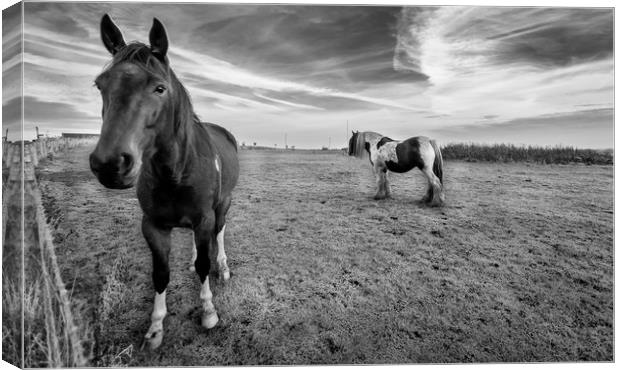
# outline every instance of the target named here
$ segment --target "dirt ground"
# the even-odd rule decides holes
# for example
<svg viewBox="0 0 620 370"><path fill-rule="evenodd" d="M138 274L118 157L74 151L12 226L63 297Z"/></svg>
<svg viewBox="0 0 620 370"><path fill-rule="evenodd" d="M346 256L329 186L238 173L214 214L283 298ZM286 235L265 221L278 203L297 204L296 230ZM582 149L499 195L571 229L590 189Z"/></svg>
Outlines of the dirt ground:
<svg viewBox="0 0 620 370"><path fill-rule="evenodd" d="M141 212L133 189L122 191L104 189L89 171L87 158L91 148L82 147L41 164L39 178L49 222L53 228L59 263L73 301L91 327L85 342L92 347L92 366L197 366L263 364L306 364L613 361L613 166L602 166L445 162L446 207L429 209L418 202L427 186L419 171L392 176L393 200L373 201L374 181L369 163L336 153L297 151L240 151L241 177L229 215L226 236L228 261L233 275L228 283L211 282L221 323L209 331L200 327L199 279L189 268L191 256L190 232L175 230L164 341L158 351L139 351L140 342L148 327L153 296L150 253L139 231Z"/></svg>

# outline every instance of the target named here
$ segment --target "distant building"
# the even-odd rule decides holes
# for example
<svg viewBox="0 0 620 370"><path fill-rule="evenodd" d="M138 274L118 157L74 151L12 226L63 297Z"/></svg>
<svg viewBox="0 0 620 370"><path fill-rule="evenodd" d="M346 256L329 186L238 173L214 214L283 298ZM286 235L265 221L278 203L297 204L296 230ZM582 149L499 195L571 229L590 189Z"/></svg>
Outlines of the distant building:
<svg viewBox="0 0 620 370"><path fill-rule="evenodd" d="M99 138L100 134L82 133L64 133L63 131L62 136L64 138L78 138L82 139L87 138Z"/></svg>

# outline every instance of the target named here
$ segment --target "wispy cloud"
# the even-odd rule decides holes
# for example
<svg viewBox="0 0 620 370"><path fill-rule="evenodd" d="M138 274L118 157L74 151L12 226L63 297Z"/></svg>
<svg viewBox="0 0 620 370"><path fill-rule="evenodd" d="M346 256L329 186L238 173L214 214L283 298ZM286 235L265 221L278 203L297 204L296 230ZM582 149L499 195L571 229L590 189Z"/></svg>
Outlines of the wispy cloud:
<svg viewBox="0 0 620 370"><path fill-rule="evenodd" d="M314 106L311 105L294 103L287 101L279 99L272 98L255 92L255 96L272 102L284 105L291 107L302 109L319 110L324 110L324 109Z"/></svg>
<svg viewBox="0 0 620 370"><path fill-rule="evenodd" d="M613 107L613 62L611 58L612 16L608 10L582 9L444 7L428 9L405 9L400 20L400 32L395 64L402 68L411 68L429 76L430 87L425 93L431 96L433 112L456 115L468 118L484 115L492 115L504 120L522 117L525 111L532 115L540 115L563 111L575 110L575 102L598 103Z"/></svg>
<svg viewBox="0 0 620 370"><path fill-rule="evenodd" d="M334 97L355 100L411 111L424 110L413 106L399 104L391 100L368 96L358 93L351 93L328 87L315 86L258 74L244 68L240 68L229 62L224 61L193 51L177 47L169 51L174 65L180 71L191 71L192 75L233 85L280 92L301 92L324 97ZM183 72L179 72L179 76L183 76Z"/></svg>

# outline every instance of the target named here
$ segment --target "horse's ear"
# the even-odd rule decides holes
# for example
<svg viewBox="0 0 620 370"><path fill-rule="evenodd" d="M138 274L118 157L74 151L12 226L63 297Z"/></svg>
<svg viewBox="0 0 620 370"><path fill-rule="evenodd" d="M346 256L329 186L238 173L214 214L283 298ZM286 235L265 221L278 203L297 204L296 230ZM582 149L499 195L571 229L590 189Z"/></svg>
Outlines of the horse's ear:
<svg viewBox="0 0 620 370"><path fill-rule="evenodd" d="M164 27L162 23L156 18L154 18L152 27L149 34L149 40L151 47L151 51L159 57L164 62L168 47L168 40L166 32Z"/></svg>
<svg viewBox="0 0 620 370"><path fill-rule="evenodd" d="M111 19L107 13L102 17L100 26L101 32L101 38L104 45L109 52L113 55L115 54L126 45L121 32Z"/></svg>

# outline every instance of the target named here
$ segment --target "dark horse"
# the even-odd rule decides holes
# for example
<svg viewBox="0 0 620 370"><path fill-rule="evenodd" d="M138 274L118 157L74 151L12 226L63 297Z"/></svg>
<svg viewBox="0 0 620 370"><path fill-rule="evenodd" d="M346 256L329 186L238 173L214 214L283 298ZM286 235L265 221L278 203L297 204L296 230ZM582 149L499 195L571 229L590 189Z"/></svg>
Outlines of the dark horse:
<svg viewBox="0 0 620 370"><path fill-rule="evenodd" d="M391 196L390 188L387 177L387 171L402 173L418 167L428 179L428 190L422 201L432 206L440 206L444 203L443 180L443 164L441 152L435 141L423 136L414 137L401 141L396 141L375 132L353 132L349 142L348 155L361 158L367 153L376 176L377 188L375 199L383 199Z"/></svg>
<svg viewBox="0 0 620 370"><path fill-rule="evenodd" d="M201 323L206 328L212 328L219 322L209 285L210 260L215 259L220 278L227 280L230 275L226 260L223 241L226 223L225 218L231 202L231 193L237 182L239 169L237 154L237 144L231 133L214 124L200 122L193 110L189 95L172 70L167 57L168 39L163 25L155 18L149 36L150 46L137 42L126 44L120 31L106 13L101 20L101 37L106 48L113 56L112 63L94 80L103 100L101 136L90 158L90 168L101 183L108 188L121 189L136 186L138 198L143 211L142 232L152 253L152 277L156 291L150 327L144 338L151 348L159 347L163 337L163 320L166 314L166 288L169 281L169 254L171 246L171 231L173 227L187 227L193 229L195 248L194 266L202 284L200 295L203 310Z"/></svg>

